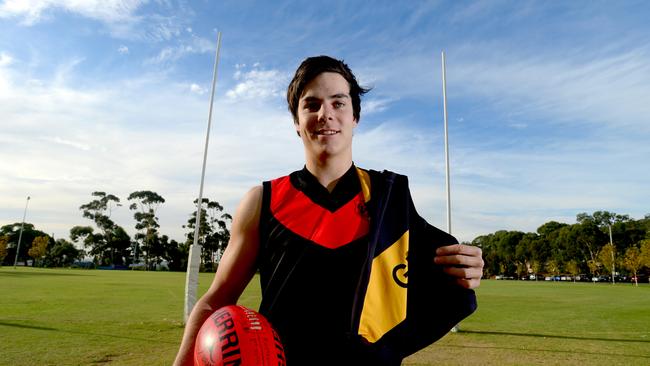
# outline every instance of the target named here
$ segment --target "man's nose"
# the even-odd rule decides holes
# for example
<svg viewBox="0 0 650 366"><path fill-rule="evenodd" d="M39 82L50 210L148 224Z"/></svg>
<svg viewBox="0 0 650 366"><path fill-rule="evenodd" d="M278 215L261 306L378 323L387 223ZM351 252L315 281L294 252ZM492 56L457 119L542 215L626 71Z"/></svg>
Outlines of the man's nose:
<svg viewBox="0 0 650 366"><path fill-rule="evenodd" d="M319 121L326 121L331 118L332 114L332 108L325 103L323 103L320 108L318 117Z"/></svg>

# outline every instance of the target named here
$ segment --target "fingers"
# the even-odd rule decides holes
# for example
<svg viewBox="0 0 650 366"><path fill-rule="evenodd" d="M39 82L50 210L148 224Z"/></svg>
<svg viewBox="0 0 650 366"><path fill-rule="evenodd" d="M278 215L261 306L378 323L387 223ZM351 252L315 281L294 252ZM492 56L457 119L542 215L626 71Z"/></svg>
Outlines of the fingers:
<svg viewBox="0 0 650 366"><path fill-rule="evenodd" d="M480 285L480 279L456 279L456 281L455 282L463 288L472 289L478 288Z"/></svg>
<svg viewBox="0 0 650 366"><path fill-rule="evenodd" d="M469 289L473 289L479 287L483 272L484 262L482 258L482 252L480 248L472 246L459 244L440 247L436 250L436 257L434 257L434 263L442 266L442 270L453 278L456 283L460 286Z"/></svg>
<svg viewBox="0 0 650 366"><path fill-rule="evenodd" d="M437 248L436 253L437 256L455 255L457 254L469 256L474 256L481 257L482 253L481 249L475 246L460 244L452 245L444 246Z"/></svg>
<svg viewBox="0 0 650 366"><path fill-rule="evenodd" d="M483 259L479 256L453 255L448 255L444 256L438 256L434 257L434 263L439 265L450 266L459 266L474 267L478 267L482 269L484 265Z"/></svg>
<svg viewBox="0 0 650 366"><path fill-rule="evenodd" d="M482 275L482 270L474 268L462 268L446 267L442 270L454 278L454 282L464 288L471 289L479 288Z"/></svg>
<svg viewBox="0 0 650 366"><path fill-rule="evenodd" d="M468 268L448 267L443 267L443 271L448 274L460 280L473 280L477 279L480 280L482 276L482 268L478 268L472 267Z"/></svg>
<svg viewBox="0 0 650 366"><path fill-rule="evenodd" d="M480 248L473 246L459 244L453 245L439 247L436 251L436 256L434 259L434 263L441 265L476 267L482 268L484 266L484 262L482 258L482 252Z"/></svg>

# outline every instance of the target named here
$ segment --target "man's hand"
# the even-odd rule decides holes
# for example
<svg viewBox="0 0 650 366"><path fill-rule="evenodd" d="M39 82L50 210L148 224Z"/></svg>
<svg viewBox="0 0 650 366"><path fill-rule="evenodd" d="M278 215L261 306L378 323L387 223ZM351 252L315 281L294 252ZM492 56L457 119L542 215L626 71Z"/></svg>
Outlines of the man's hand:
<svg viewBox="0 0 650 366"><path fill-rule="evenodd" d="M480 284L483 270L484 262L482 258L482 251L478 247L460 244L439 247L436 251L436 256L433 263L443 266L443 271L453 277L460 286L470 289L477 288Z"/></svg>

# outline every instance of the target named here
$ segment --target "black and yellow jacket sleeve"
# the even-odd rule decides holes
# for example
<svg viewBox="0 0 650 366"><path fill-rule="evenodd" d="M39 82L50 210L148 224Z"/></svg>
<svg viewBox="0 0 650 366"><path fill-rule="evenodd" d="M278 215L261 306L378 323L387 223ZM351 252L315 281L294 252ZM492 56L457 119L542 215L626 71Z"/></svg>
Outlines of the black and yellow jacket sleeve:
<svg viewBox="0 0 650 366"><path fill-rule="evenodd" d="M436 247L458 243L454 237L432 226L417 214L409 191L407 177L386 171L382 172L358 169L371 221L370 241L364 272L359 280L351 322L351 329L355 330L361 344L372 354L386 361L393 359L397 365L404 358L431 344L443 336L455 325L475 311L477 305L474 291L460 287L433 262Z"/></svg>

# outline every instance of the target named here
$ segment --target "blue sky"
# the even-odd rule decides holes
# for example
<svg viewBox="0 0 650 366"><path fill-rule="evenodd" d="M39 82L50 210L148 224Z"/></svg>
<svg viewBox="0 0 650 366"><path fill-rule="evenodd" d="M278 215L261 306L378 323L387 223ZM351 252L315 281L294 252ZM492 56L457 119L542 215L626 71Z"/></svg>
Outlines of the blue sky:
<svg viewBox="0 0 650 366"><path fill-rule="evenodd" d="M57 237L67 237L71 226L91 224L78 209L95 190L113 193L125 201L130 191L155 190L167 200L159 210L162 233L180 241L198 191L217 29L223 33L222 48L204 195L220 202L232 213L244 192L260 182L302 168L302 145L294 133L284 97L286 87L297 65L306 57L323 53L346 60L363 84L374 88L363 101L361 123L355 137L354 154L358 166L375 169L389 169L408 175L418 211L433 224L445 229L444 150L440 51L446 50L451 167L453 232L463 241L501 229L531 231L551 219L573 224L576 213L608 210L641 218L650 212L650 142L650 4L643 1L582 1L560 2L524 1L386 1L83 1L0 1L0 225L21 221L26 196L32 196L26 220ZM114 220L133 234L134 221L126 205L112 212Z"/></svg>

